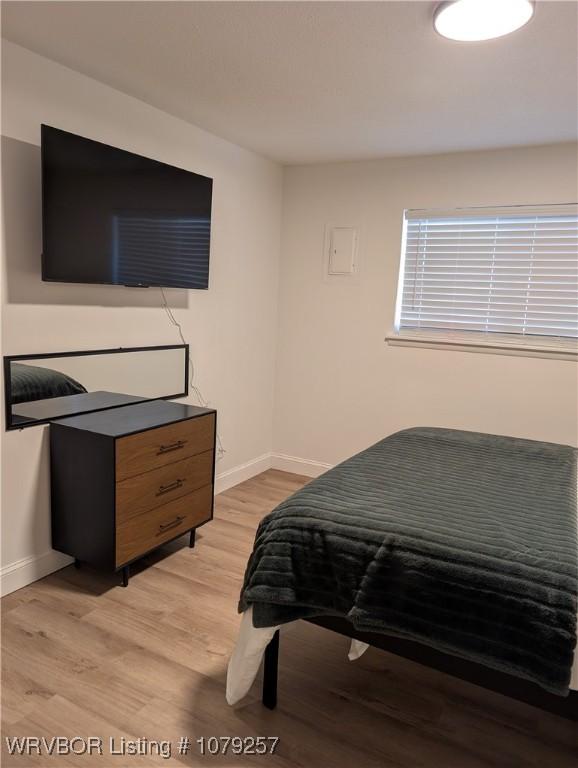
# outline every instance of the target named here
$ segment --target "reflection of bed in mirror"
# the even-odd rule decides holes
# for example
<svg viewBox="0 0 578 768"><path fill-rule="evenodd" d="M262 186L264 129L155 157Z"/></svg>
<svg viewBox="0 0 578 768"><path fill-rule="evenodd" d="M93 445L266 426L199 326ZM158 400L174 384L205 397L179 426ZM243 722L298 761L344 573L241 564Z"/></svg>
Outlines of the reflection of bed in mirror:
<svg viewBox="0 0 578 768"><path fill-rule="evenodd" d="M164 346L22 356L4 357L5 375L6 420L7 429L20 428L79 414L150 400L184 397L188 394L187 372L188 368L188 348L185 344Z"/></svg>
<svg viewBox="0 0 578 768"><path fill-rule="evenodd" d="M13 405L26 402L80 394L87 392L86 388L79 382L67 375L54 369L14 362L11 366L11 401Z"/></svg>

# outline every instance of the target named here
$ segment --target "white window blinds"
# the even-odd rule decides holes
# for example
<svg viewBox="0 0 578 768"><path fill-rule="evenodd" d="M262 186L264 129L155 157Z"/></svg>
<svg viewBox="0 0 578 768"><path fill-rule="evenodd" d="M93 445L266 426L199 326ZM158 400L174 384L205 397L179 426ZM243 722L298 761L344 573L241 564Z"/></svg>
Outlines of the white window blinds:
<svg viewBox="0 0 578 768"><path fill-rule="evenodd" d="M400 336L438 337L445 335L468 343L475 339L510 345L545 347L555 346L575 350L578 336L578 209L574 206L550 206L545 208L477 209L448 212L406 211L403 252L396 315L396 330Z"/></svg>

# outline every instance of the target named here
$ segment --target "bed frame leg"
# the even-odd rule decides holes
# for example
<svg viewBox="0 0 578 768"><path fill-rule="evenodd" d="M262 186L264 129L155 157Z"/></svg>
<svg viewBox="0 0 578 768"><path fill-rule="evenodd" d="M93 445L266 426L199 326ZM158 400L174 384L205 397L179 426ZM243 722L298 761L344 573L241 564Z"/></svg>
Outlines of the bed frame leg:
<svg viewBox="0 0 578 768"><path fill-rule="evenodd" d="M265 650L262 701L263 705L269 709L275 709L277 702L278 659L279 647L279 630L277 630Z"/></svg>

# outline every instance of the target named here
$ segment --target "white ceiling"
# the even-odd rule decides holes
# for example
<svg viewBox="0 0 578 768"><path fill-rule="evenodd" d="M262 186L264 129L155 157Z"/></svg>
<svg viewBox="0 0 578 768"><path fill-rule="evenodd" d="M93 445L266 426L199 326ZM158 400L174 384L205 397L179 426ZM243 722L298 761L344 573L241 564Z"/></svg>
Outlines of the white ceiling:
<svg viewBox="0 0 578 768"><path fill-rule="evenodd" d="M8 39L239 144L284 163L317 162L567 141L577 139L578 105L578 2L538 2L534 19L522 30L497 40L480 43L454 43L439 37L432 29L432 2L25 2L2 2L3 34Z"/></svg>

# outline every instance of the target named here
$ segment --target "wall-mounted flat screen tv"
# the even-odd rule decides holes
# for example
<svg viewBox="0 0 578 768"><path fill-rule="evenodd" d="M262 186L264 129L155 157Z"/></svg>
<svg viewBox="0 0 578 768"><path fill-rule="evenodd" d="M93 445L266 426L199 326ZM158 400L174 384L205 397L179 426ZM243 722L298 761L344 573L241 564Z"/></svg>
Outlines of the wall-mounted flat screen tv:
<svg viewBox="0 0 578 768"><path fill-rule="evenodd" d="M54 128L44 125L41 130L43 235L42 280L49 281L112 284L147 287L154 286L208 289L212 191L212 179Z"/></svg>

